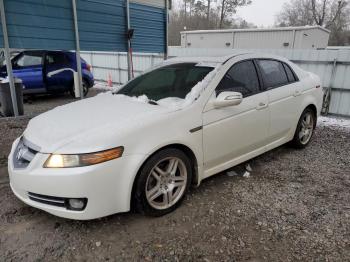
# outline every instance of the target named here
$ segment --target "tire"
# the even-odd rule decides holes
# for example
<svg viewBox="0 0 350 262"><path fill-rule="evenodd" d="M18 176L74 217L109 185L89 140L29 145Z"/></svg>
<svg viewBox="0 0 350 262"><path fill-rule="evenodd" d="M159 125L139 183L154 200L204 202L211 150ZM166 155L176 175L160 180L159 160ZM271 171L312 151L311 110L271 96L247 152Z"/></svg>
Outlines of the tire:
<svg viewBox="0 0 350 262"><path fill-rule="evenodd" d="M83 88L84 97L86 97L89 91L89 84L87 80L84 79L82 80ZM73 98L75 98L74 87L74 82L73 85L71 89L69 90L70 94Z"/></svg>
<svg viewBox="0 0 350 262"><path fill-rule="evenodd" d="M303 112L298 122L297 128L296 129L293 140L291 141L291 145L296 148L301 149L305 148L310 142L312 137L313 136L317 121L317 118L315 112L310 108L306 108Z"/></svg>
<svg viewBox="0 0 350 262"><path fill-rule="evenodd" d="M181 203L190 187L192 176L192 172L191 163L188 157L180 150L172 148L168 148L158 152L149 158L142 167L135 183L134 200L136 211L149 216L159 217L169 213L176 209Z"/></svg>

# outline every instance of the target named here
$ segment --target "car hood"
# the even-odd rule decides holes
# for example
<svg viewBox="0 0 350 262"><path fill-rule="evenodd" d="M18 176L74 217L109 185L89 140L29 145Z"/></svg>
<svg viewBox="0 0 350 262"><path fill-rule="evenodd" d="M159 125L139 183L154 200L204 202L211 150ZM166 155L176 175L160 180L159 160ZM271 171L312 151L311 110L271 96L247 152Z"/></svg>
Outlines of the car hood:
<svg viewBox="0 0 350 262"><path fill-rule="evenodd" d="M114 95L110 93L98 95L95 97L72 103L59 107L33 118L29 123L24 133L24 137L32 143L40 147L40 152L45 153L80 153L95 152L122 145L116 140L118 137L152 122L158 118L174 110L165 107L149 104L142 100L121 95Z"/></svg>

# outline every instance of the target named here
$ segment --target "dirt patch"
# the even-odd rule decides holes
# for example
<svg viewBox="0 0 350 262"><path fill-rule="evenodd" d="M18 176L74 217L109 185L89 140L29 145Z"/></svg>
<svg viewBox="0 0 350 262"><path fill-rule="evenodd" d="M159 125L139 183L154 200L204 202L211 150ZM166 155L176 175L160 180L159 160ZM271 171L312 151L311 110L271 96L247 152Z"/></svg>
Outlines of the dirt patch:
<svg viewBox="0 0 350 262"><path fill-rule="evenodd" d="M251 163L254 170L248 179L240 176L230 177L223 173L207 180L197 189L192 189L181 207L173 213L160 218L150 218L130 213L116 215L93 221L83 222L61 219L25 205L15 198L7 183L0 187L0 257L4 260L20 261L57 260L67 261L76 260L136 261L144 260L167 261L299 261L350 261L350 142L350 130L321 125L318 128L310 146L304 150L296 150L284 146L257 158ZM13 138L21 133L26 120L21 123L11 123L8 127L0 126L1 134L14 133L8 138L2 138L1 155L6 155Z"/></svg>

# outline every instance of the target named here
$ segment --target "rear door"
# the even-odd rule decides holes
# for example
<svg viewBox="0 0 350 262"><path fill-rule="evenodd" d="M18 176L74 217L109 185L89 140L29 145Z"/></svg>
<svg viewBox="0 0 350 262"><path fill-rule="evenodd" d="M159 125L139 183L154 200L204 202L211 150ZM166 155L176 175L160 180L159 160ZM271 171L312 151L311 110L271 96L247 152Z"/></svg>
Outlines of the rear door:
<svg viewBox="0 0 350 262"><path fill-rule="evenodd" d="M15 77L21 79L24 85L25 92L30 93L42 92L45 91L45 86L43 80L43 52L37 51L28 51L24 52L13 60L13 73Z"/></svg>
<svg viewBox="0 0 350 262"><path fill-rule="evenodd" d="M246 60L235 64L230 68L216 89L214 96L226 91L241 92L244 98L241 105L222 108L213 108L203 113L203 148L205 169L208 176L227 168L238 162L246 157L250 157L259 151L264 149L268 135L269 120L268 101L267 93L261 92L260 84L255 64L252 60Z"/></svg>
<svg viewBox="0 0 350 262"><path fill-rule="evenodd" d="M264 84L269 101L270 118L269 137L269 143L272 143L272 147L288 137L293 133L297 123L297 114L300 104L300 95L301 93L300 84L296 76L290 67L285 63L277 60L259 59L257 63L261 72Z"/></svg>
<svg viewBox="0 0 350 262"><path fill-rule="evenodd" d="M58 70L67 68L71 68L70 59L62 52L48 52L45 57L45 61L44 72L45 72L44 77L47 88L47 90L51 92L56 91L61 91L70 89L73 85L73 71L67 70L54 74L50 78L47 74L52 73Z"/></svg>

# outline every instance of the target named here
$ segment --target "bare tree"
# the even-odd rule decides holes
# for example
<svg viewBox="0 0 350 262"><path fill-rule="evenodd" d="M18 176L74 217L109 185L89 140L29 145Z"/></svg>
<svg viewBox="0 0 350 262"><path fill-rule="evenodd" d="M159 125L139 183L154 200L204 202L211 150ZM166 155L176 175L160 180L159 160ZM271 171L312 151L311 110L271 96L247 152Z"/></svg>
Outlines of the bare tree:
<svg viewBox="0 0 350 262"><path fill-rule="evenodd" d="M210 18L211 4L211 0L207 0L207 26L209 27L210 22Z"/></svg>
<svg viewBox="0 0 350 262"><path fill-rule="evenodd" d="M344 16L348 15L347 11L347 1L329 0L291 0L290 2L284 5L282 10L277 19L280 25L290 26L313 25L317 25L322 26L328 28L332 27L335 22L340 16Z"/></svg>
<svg viewBox="0 0 350 262"><path fill-rule="evenodd" d="M331 45L350 45L350 27L349 29L350 21L350 10L348 6L345 7L345 8L341 10L339 15L334 15L332 16L336 19L332 20L332 24L327 27L331 30L331 33L329 43ZM338 9L335 5L332 10L333 15L337 12Z"/></svg>
<svg viewBox="0 0 350 262"><path fill-rule="evenodd" d="M311 8L311 4L310 0L292 0L291 2L285 3L283 7L281 12L279 14L277 20L277 24L281 26L299 26L310 25L314 24L313 16Z"/></svg>
<svg viewBox="0 0 350 262"><path fill-rule="evenodd" d="M184 30L197 30L206 29L229 28L243 28L254 27L256 26L241 19L234 18L233 14L236 12L236 9L251 2L250 0L225 0L224 5L223 14L221 14L222 0L179 0L176 6L178 7L172 10L170 15L169 32L169 45L179 45L181 41L180 32Z"/></svg>
<svg viewBox="0 0 350 262"><path fill-rule="evenodd" d="M350 14L348 2L344 0L340 1L338 0L291 0L290 2L285 4L277 18L277 24L281 26L294 26L317 25L322 26L330 30L331 29L330 44L337 45L342 45L348 43L348 32L347 33L350 20Z"/></svg>
<svg viewBox="0 0 350 262"><path fill-rule="evenodd" d="M236 13L238 7L245 6L250 4L253 2L250 0L221 0L220 11L220 17L219 28L223 28L224 22L224 21L227 17L232 15L235 13Z"/></svg>
<svg viewBox="0 0 350 262"><path fill-rule="evenodd" d="M333 25L335 21L340 15L343 9L346 7L347 3L346 1L335 1L323 0L319 1L315 0L311 0L312 13L315 24L320 26L324 26L328 28Z"/></svg>

